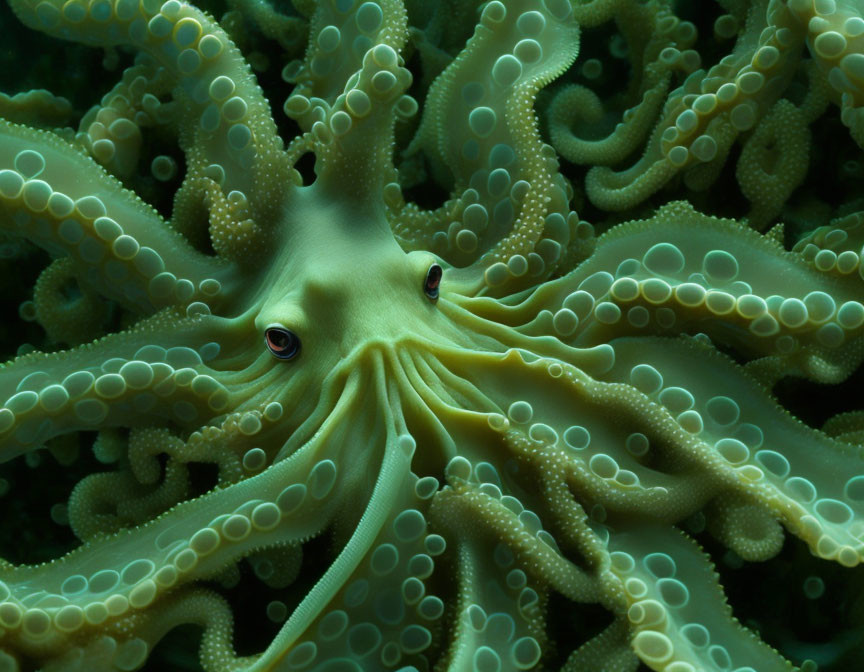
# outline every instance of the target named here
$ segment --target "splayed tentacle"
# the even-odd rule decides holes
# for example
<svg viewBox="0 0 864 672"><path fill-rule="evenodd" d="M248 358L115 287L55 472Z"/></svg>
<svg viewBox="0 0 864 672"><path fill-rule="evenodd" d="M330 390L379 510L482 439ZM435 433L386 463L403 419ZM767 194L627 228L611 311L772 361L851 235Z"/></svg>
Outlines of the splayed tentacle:
<svg viewBox="0 0 864 672"><path fill-rule="evenodd" d="M676 443L695 448L700 460L736 495L734 501L743 504L758 502L793 533L805 540L815 555L852 567L861 562L864 549L859 537L862 526L860 459L857 448L829 438L795 420L766 398L760 385L735 370L733 363L708 346L692 341L629 339L614 342L617 364L604 378L630 383L665 408L680 427L681 437ZM711 379L693 369L696 363L712 369ZM751 529L762 535L771 535L771 528L754 524ZM655 440L646 440L646 451L654 450ZM825 467L825 455L831 455L832 470ZM742 524L739 534L744 545L747 531Z"/></svg>
<svg viewBox="0 0 864 672"><path fill-rule="evenodd" d="M43 566L10 568L4 575L8 589L3 615L4 625L15 633L16 644L25 649L32 645L43 653L63 650L67 638L85 626L115 620L130 612L146 609L165 593L210 576L227 562L236 561L256 548L300 542L321 531L339 508L341 498L333 496L351 482L342 455L352 436L339 421L352 404L354 386L348 386L328 419L304 449L270 469L236 487L219 490L180 505L145 526L144 539L136 531L124 530L109 538L91 542L58 561ZM136 633L142 659L167 628L151 628L151 640L141 638L144 633ZM26 599L36 581L44 588L40 600ZM402 461L411 455L402 442L392 446ZM154 617L165 617L176 597L155 611ZM137 560L118 567L116 559L136 555ZM188 620L178 615L171 627ZM393 461L385 476L395 475Z"/></svg>
<svg viewBox="0 0 864 672"><path fill-rule="evenodd" d="M704 333L716 341L739 349L747 356L774 355L787 376L793 372L820 380L827 379L829 366L838 370L832 380L849 374L861 360L858 346L864 324L864 306L860 301L860 279L851 275L825 274L809 269L801 258L736 223L700 215L684 202L664 206L654 218L623 224L599 239L596 252L576 272L500 302L487 297L471 298L454 297L454 301L486 322L503 324L536 339L548 334L576 347L596 347L623 333L639 334L681 332ZM767 274L764 267L770 258L773 270Z"/></svg>
<svg viewBox="0 0 864 672"><path fill-rule="evenodd" d="M522 570L514 567L514 556L505 543L494 544L484 540L472 539L463 532L456 554L458 564L456 568L460 599L455 607L456 615L455 646L446 661L446 670L482 669L486 667L504 669L530 669L538 663L542 652L539 641L545 643L542 632L545 597L531 586ZM436 515L445 515L442 509L436 509Z"/></svg>
<svg viewBox="0 0 864 672"><path fill-rule="evenodd" d="M863 22L851 0L763 0L702 5L691 23L670 0L503 0L429 3L424 0L232 0L222 23L181 0L9 0L23 22L51 36L104 48L107 70L120 68L102 100L85 102L74 57L24 59L24 35L1 28L25 78L52 66L47 82L76 103L42 91L0 99L0 278L11 312L0 328L0 344L20 354L0 369L0 532L0 672L116 672L174 667L186 623L203 629L199 658L207 672L505 672L536 669L683 672L711 669L814 672L807 655L854 669L864 529L864 485L854 371L864 359L859 151L836 137L828 103L838 103L854 137ZM758 638L736 622L699 541L717 558L738 619L761 626ZM812 383L847 381L827 408L813 402ZM281 78L293 86L280 123L268 107L286 96L273 65L291 59ZM760 600L765 579L739 590L744 576L784 577L783 590ZM808 639L816 621L837 636L818 646ZM817 600L841 592L844 608L829 611ZM31 297L27 285L47 258L30 240L51 255ZM168 222L131 190L146 196L173 215Z"/></svg>
<svg viewBox="0 0 864 672"><path fill-rule="evenodd" d="M28 25L65 38L105 46L127 44L145 51L167 69L176 82L174 95L186 111L181 129L187 156L187 189L207 194L215 214L211 221L211 233L215 247L224 255L245 258L254 250L259 250L273 231L266 231L261 225L279 209L279 199L266 198L290 183L290 173L267 104L236 47L213 19L188 4L177 2L162 6L137 5L119 0L103 3L91 9L84 5L63 6L59 3L18 1L11 3L18 17Z"/></svg>
<svg viewBox="0 0 864 672"><path fill-rule="evenodd" d="M252 547L304 539L320 530L336 502L327 496L336 482L332 461L324 460L313 464L305 455L246 482L244 487L221 490L179 507L148 526L143 541L139 535L122 532L107 540L95 542L57 562L37 568L17 568L6 571L8 591L3 623L13 631L18 644L26 649L31 642L44 650L46 634L56 641L54 648L61 649L66 637L88 624L96 624L148 606L162 593L210 575L230 556L239 559ZM20 601L32 593L33 582L38 580L46 591L41 599L25 607ZM114 559L133 556L139 558L119 568ZM293 481L294 485L283 488L284 483ZM57 626L50 625L56 613ZM156 641L146 642L148 650Z"/></svg>
<svg viewBox="0 0 864 672"><path fill-rule="evenodd" d="M232 283L231 267L223 262L195 252L183 238L170 229L154 210L128 191L90 159L52 133L17 126L0 120L0 206L3 212L4 228L28 239L56 255L69 255L91 285L104 295L134 309L149 312L166 305L200 303L205 310L211 302L218 306L221 291L230 291Z"/></svg>
<svg viewBox="0 0 864 672"><path fill-rule="evenodd" d="M317 648L315 644L298 643L299 639L315 619L322 615L323 610L345 586L350 577L369 553L405 489L403 485L411 485L409 464L417 444L408 432L397 390L386 382L384 367L385 363L381 351L374 350L369 354L372 361L371 383L374 387L374 397L369 401L383 411L382 423L376 422L371 434L371 446L384 444L380 471L368 503L343 551L336 558L322 578L298 606L254 669L265 669L281 660L303 659L311 661L316 657ZM381 574L389 573L398 560L399 554L392 544L383 544L378 552ZM286 656L289 646L296 644L292 652ZM358 634L357 640L375 636L370 634L365 637ZM368 561L376 562L375 553Z"/></svg>
<svg viewBox="0 0 864 672"><path fill-rule="evenodd" d="M381 5L363 3L350 12L322 4L316 14L312 31L312 47L302 68L292 79L298 83L285 105L286 110L310 135L310 144L316 155L315 172L323 189L349 190L358 207L375 204L382 210L385 185L395 185L395 169L390 151L370 151L370 137L376 146L389 148L393 140L393 126L397 116L410 116L418 103L406 93L413 77L399 54L407 39L406 10L397 2L389 0Z"/></svg>
<svg viewBox="0 0 864 672"><path fill-rule="evenodd" d="M564 257L568 244L578 246L576 215L568 210L568 187L557 170L557 164L540 139L532 107L535 93L568 66L578 51L578 27L566 2L553 2L538 12L531 3L516 3L506 8L500 1L485 5L478 28L464 50L433 85L415 147L423 148L452 173L459 200L448 208L447 219L436 222L435 216L418 232L415 217L407 217L408 227L395 226L396 235L411 247L424 246L437 252L454 265L471 267L455 274L453 281L464 284L464 291L475 292L485 285L496 288L524 283L530 278L548 277ZM448 229L432 228L437 223Z"/></svg>
<svg viewBox="0 0 864 672"><path fill-rule="evenodd" d="M158 418L186 426L204 421L223 412L231 402L231 392L219 379L220 373L204 364L204 359L212 359L221 348L216 341L207 342L198 349L188 348L188 343L207 339L201 335L217 336L224 325L216 318L180 318L173 312L159 314L142 323L135 332L105 338L97 343L58 353L34 353L22 356L3 367L0 417L4 460L39 447L50 437L82 429L145 424ZM177 330L171 338L158 337L154 344L154 335L164 329L167 323Z"/></svg>
<svg viewBox="0 0 864 672"><path fill-rule="evenodd" d="M794 667L733 618L719 584L718 578L707 558L694 543L677 530L647 527L636 531L627 530L611 534L609 542L613 571L623 583L628 605L627 615L633 635L632 646L641 660L654 670L677 663L685 669L711 666L725 667L745 665L755 669L792 671ZM664 552L652 552L659 539Z"/></svg>

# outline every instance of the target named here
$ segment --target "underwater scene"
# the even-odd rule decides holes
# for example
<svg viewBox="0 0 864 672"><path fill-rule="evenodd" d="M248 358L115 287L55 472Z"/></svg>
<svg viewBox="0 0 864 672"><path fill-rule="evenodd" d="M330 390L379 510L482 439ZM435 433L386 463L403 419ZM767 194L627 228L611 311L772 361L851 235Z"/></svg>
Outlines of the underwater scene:
<svg viewBox="0 0 864 672"><path fill-rule="evenodd" d="M200 0L0 0L0 672L859 672L864 665L864 0Z"/></svg>

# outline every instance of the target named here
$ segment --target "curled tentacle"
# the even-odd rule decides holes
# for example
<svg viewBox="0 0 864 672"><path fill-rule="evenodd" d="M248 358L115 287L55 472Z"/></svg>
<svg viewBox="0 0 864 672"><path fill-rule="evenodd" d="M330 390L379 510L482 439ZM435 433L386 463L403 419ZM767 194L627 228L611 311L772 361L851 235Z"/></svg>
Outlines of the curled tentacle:
<svg viewBox="0 0 864 672"><path fill-rule="evenodd" d="M724 497L720 496L713 502L708 514L710 530L723 544L734 551L743 559L750 562L767 560L777 555L781 550L784 540L783 528L770 511L766 510L757 503L752 503L741 497Z"/></svg>
<svg viewBox="0 0 864 672"><path fill-rule="evenodd" d="M8 637L23 651L36 645L44 658L50 650L62 651L68 637L90 623L98 623L147 609L160 601L165 593L210 575L232 558L239 559L253 548L307 538L321 529L334 509L335 499L329 496L336 480L331 460L314 461L314 457L306 453L234 488L219 490L179 506L144 528L145 545L140 530L122 531L112 537L88 543L59 561L36 567L17 567L3 572L9 594L4 611ZM46 648L43 619L56 616L58 626L49 626L53 645ZM42 600L26 600L36 579L45 590ZM134 557L138 559L117 565L114 559Z"/></svg>
<svg viewBox="0 0 864 672"><path fill-rule="evenodd" d="M142 128L176 126L176 112L170 104L165 104L161 101L171 90L175 83L166 70L146 54L139 54L135 64L124 71L121 80L103 99L102 103L90 109L81 120L76 138L99 163L112 174L126 180L134 175L138 167L143 139Z"/></svg>
<svg viewBox="0 0 864 672"><path fill-rule="evenodd" d="M206 190L215 214L211 228L214 245L224 256L247 260L253 251L258 251L273 234L264 224L281 205L281 199L273 198L281 185L290 184L290 174L268 105L239 52L224 32L212 18L191 5L175 3L162 14L159 7L130 5L114 0L108 8L109 18L95 17L82 5L83 16L71 20L59 2L36 3L25 0L16 0L11 4L18 17L26 24L49 33L95 45L128 44L144 51L165 67L175 82L174 97L184 109L181 137L187 156L187 187L195 192Z"/></svg>
<svg viewBox="0 0 864 672"><path fill-rule="evenodd" d="M532 278L547 277L563 259L568 245L580 245L577 236L578 217L569 209L568 186L558 172L554 152L540 140L532 107L535 93L569 66L578 51L578 27L566 2L549 3L541 13L528 3L517 3L506 9L496 3L484 11L476 31L463 51L432 85L421 126L414 144L416 149L422 148L452 174L458 201L448 208L449 219L439 221L448 229L434 229L437 217L431 217L422 226L413 215L393 230L410 248L421 246L434 251L453 264L467 269L453 273L465 292L473 293L488 285L499 292L504 284L523 285Z"/></svg>
<svg viewBox="0 0 864 672"><path fill-rule="evenodd" d="M551 143L562 157L577 164L600 165L615 165L633 153L651 131L665 99L675 70L689 71L698 67L698 53L690 50L696 34L695 26L674 16L666 2L635 4L617 1L605 4L610 14L602 17L600 3L593 2L594 8L575 7L575 15L581 26L588 27L580 15L597 12L588 18L587 24L595 23L594 18L605 20L613 17L613 7L616 21L629 42L629 54L634 74L639 74L630 81L627 91L612 102L622 108L621 119L612 130L608 112L604 112L604 104L594 91L582 85L566 85L557 92L547 111ZM593 127L598 126L610 133L602 138ZM584 137L577 133L583 125L591 137Z"/></svg>
<svg viewBox="0 0 864 672"><path fill-rule="evenodd" d="M285 413L281 403L274 401L263 406L229 414L217 424L206 425L183 440L164 429L144 428L132 430L125 454L111 461L120 463L115 471L92 474L81 480L73 490L69 503L69 522L79 539L89 539L99 533L114 532L122 528L144 523L189 497L190 488L189 465L213 463L217 466L216 484L222 488L260 473L272 462L284 443L284 436L279 423ZM164 468L159 464L162 456L166 457Z"/></svg>
<svg viewBox="0 0 864 672"><path fill-rule="evenodd" d="M761 230L776 217L794 189L800 185L806 174L809 158L810 133L806 123L804 113L787 100L780 100L759 123L744 145L737 167L736 173L742 192L753 204L748 216L749 222L754 228Z"/></svg>
<svg viewBox="0 0 864 672"><path fill-rule="evenodd" d="M8 590L3 620L12 631L7 634L22 651L37 645L43 659L52 651L62 652L69 636L87 625L141 611L146 617L138 621L146 646L143 657L168 628L148 629L146 614L153 604L157 615L167 609L164 594L208 577L256 549L302 541L324 529L340 505L340 499L333 494L350 487L351 477L341 456L350 437L342 424L336 422L342 410L354 407L350 386L340 400L330 421L320 428L314 441L271 468L229 489L217 489L195 500L183 503L143 527L145 539L142 543L141 530L127 530L91 541L59 561L36 567L11 567L3 573ZM383 477L390 478L400 473L410 452L399 442L391 447L389 462L385 461ZM46 648L40 619L56 615L58 627L50 630L52 644ZM28 587L36 580L49 592L31 608ZM114 558L137 556L120 571L114 569ZM171 627L185 621L168 618ZM213 655L212 647L207 646L208 655Z"/></svg>
<svg viewBox="0 0 864 672"><path fill-rule="evenodd" d="M36 320L42 325L51 341L72 345L76 345L93 340L103 331L105 322L109 312L109 307L83 278L72 259L67 256L54 261L40 275L34 289L34 303Z"/></svg>
<svg viewBox="0 0 864 672"><path fill-rule="evenodd" d="M20 326L72 350L36 353L25 343L0 374L0 497L9 562L0 561L0 672L124 672L156 665L178 625L203 627L200 663L210 672L483 672L563 667L561 672L633 672L640 662L660 672L712 670L791 672L788 662L735 622L709 561L687 534L727 550L729 595L743 573L792 577L805 591L783 590L778 601L807 635L791 637L765 618L763 636L797 663L806 655L836 663L860 638L842 622L859 620L858 577L864 553L863 414L855 409L853 370L864 361L862 162L855 146L833 142L830 102L859 141L864 21L854 0L725 0L690 23L684 2L624 0L293 0L298 20L266 0L233 0L221 23L182 0L9 0L21 20L45 34L105 48L107 69L118 72L74 131L71 105L43 90L0 100L0 254L12 318L0 325L4 345L13 352ZM835 408L800 407L815 429L796 420L771 395L772 384L790 409L786 376L847 383ZM282 81L294 85L278 127L269 106L286 95L272 66L283 60L261 34L286 48ZM25 65L50 70L52 87L72 65L45 53ZM133 192L167 212L180 162L186 170L168 222ZM734 613L746 623L759 619L754 589ZM39 245L53 258L29 296ZM807 642L816 619L832 638L826 645ZM842 589L841 608L826 614L823 605ZM3 27L16 55L23 40Z"/></svg>
<svg viewBox="0 0 864 672"><path fill-rule="evenodd" d="M707 189L715 180L737 135L751 129L775 102L795 71L805 35L786 7L767 13L767 0L763 0L751 6L745 30L740 34L734 52L706 71L694 71L681 86L670 94L641 158L631 167L617 172L605 166L596 166L589 171L585 185L589 199L604 210L623 210L634 206L651 196L682 170L687 170L693 188Z"/></svg>

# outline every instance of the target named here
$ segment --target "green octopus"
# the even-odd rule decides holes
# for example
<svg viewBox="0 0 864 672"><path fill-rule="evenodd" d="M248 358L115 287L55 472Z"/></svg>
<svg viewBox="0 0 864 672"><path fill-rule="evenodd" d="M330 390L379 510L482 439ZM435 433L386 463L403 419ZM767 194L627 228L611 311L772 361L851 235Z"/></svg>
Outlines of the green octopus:
<svg viewBox="0 0 864 672"><path fill-rule="evenodd" d="M39 341L0 367L0 457L39 467L39 448L69 469L90 449L98 462L52 510L78 542L44 562L0 562L0 671L84 672L181 669L159 657L159 641L185 623L201 627L200 664L208 672L305 670L309 672L495 672L554 669L563 672L779 672L840 663L862 647L855 623L827 649L758 633L736 621L703 542L738 566L776 559L788 534L815 556L811 566L835 566L855 593L864 552L864 411L836 414L819 430L796 420L771 393L790 377L837 385L854 373L864 357L864 205L856 195L837 207L800 195L825 117L845 131L842 170L857 175L864 128L864 5L850 0L721 0L713 11L713 47L699 38L699 17L667 0L441 0L296 0L283 13L262 0L235 0L221 21L181 0L8 0L20 22L49 36L104 48L106 67L123 75L83 116L66 99L41 89L0 97L0 253L15 260L50 258L19 312ZM255 652L235 648L234 622L252 621L234 587L263 584L275 634ZM293 86L278 125L252 67L266 80L274 42L289 59L281 78ZM728 212L729 163L749 205L733 219L706 214ZM166 209L165 191L174 192L169 220L145 200ZM822 579L810 576L804 590L816 600ZM214 479L201 488L200 465L213 465Z"/></svg>

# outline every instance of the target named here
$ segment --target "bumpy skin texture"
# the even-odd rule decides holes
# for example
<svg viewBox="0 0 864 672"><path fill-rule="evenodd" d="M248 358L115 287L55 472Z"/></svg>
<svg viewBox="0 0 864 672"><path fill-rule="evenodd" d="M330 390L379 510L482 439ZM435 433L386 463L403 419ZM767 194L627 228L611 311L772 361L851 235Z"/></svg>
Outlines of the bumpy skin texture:
<svg viewBox="0 0 864 672"><path fill-rule="evenodd" d="M641 664L659 672L808 670L848 659L859 638L840 629L833 647L808 646L766 621L766 640L736 621L702 540L732 566L775 562L786 539L816 556L807 566L836 567L853 593L864 557L864 418L859 411L834 416L820 432L794 418L770 393L784 377L838 385L856 371L863 354L862 219L853 200L837 211L788 201L807 177L812 128L833 102L859 143L863 23L857 3L828 0L725 2L709 39L730 44L730 55L702 71L698 30L663 0L510 0L486 2L296 1L290 17L261 0L238 0L221 21L179 0L9 0L20 22L49 36L138 54L108 92L71 130L72 106L44 90L0 99L0 220L5 256L22 259L41 246L52 258L19 311L45 335L0 368L0 459L38 465L40 447L68 467L84 445L102 465L78 482L55 513L81 544L45 563L0 564L0 671L124 671L147 668L161 639L182 624L201 626L200 663L207 672L301 670L324 672L539 670L633 672ZM590 86L604 64L577 60L581 42L613 21L620 35L608 52L633 68L627 90L604 104ZM282 107L299 132L285 143L247 61L266 70L265 39L297 58L282 73L293 89ZM240 580L272 595L266 614L281 626L264 646L237 654L232 632L254 616L231 601ZM698 205L725 170L740 179L747 220L717 218ZM280 360L264 342L272 327L290 329L303 343L296 357ZM134 192L157 192L180 174L170 222ZM423 183L446 187L451 197L431 210L413 201ZM195 473L198 464L215 465L217 483L202 494ZM185 157L148 156L149 141L177 144ZM577 216L583 185L570 163L589 166L584 182L590 216ZM783 215L808 232L784 249ZM609 614L604 625L581 623L591 604ZM439 296L425 285L435 263L444 267ZM822 578L810 575L803 590L817 601ZM604 139L600 131L617 108L622 122ZM315 155L314 175L301 175L302 156Z"/></svg>

